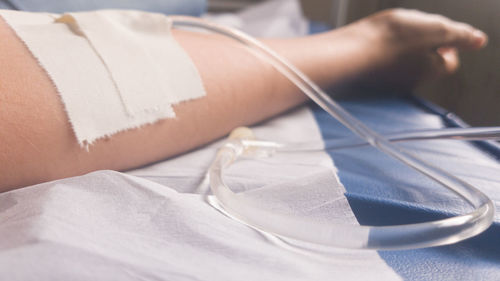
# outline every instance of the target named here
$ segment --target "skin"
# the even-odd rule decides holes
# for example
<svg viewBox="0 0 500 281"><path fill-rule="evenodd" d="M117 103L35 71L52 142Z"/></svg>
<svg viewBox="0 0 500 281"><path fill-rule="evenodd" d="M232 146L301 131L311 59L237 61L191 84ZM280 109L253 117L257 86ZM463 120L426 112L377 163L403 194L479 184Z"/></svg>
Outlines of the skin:
<svg viewBox="0 0 500 281"><path fill-rule="evenodd" d="M49 78L22 43L4 22L0 20L0 118L2 125L0 132L0 192L43 182L81 174L100 169L126 170L171 157L193 149L223 136L237 126L254 124L304 103L307 99L273 68L258 60L236 44L217 35L202 34L176 30L173 34L191 57L199 71L207 92L206 97L174 106L178 118L163 120L139 129L119 133L110 138L99 140L87 151L78 145L57 93ZM400 9L381 12L340 29L322 34L300 38L263 41L269 46L289 60L323 87L330 87L348 81L384 88L410 88L423 79L431 79L452 73L459 67L458 52L464 50L477 50L486 44L487 38L485 34L465 24L454 22L444 17Z"/></svg>

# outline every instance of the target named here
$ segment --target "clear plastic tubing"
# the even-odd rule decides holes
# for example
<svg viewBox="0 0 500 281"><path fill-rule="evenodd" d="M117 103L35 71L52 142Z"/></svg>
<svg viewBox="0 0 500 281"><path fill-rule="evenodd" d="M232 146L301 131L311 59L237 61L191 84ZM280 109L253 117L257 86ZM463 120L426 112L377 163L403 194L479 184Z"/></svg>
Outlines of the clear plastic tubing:
<svg viewBox="0 0 500 281"><path fill-rule="evenodd" d="M500 140L500 127L476 127L472 128L455 128L433 129L413 131L393 133L383 135L389 142L403 142L429 140L440 140L444 139L453 140L471 141ZM276 152L293 152L304 151L329 150L329 151L342 149L359 147L367 145L369 144L365 141L358 138L342 138L338 139L326 139L320 142L288 143L279 143L270 141L265 145ZM245 140L244 145L253 145L251 140Z"/></svg>
<svg viewBox="0 0 500 281"><path fill-rule="evenodd" d="M243 44L252 52L272 65L322 108L366 142L441 184L458 195L475 208L472 212L466 214L430 222L402 225L376 226L333 224L325 224L282 214L277 214L259 207L259 202L234 193L224 182L222 178L224 168L229 167L240 155L259 155L260 146L244 145L243 140L252 140L253 136L250 130L241 130L233 134L224 146L220 148L209 170L211 190L225 210L234 217L260 230L285 238L334 247L361 249L406 249L436 246L454 243L479 234L490 226L494 217L494 204L487 196L475 187L437 167L428 164L415 156L396 146L382 136L370 129L342 108L304 74L290 63L257 40L237 30L222 26L196 18L181 16L171 16L173 27L184 27L199 28L223 35Z"/></svg>

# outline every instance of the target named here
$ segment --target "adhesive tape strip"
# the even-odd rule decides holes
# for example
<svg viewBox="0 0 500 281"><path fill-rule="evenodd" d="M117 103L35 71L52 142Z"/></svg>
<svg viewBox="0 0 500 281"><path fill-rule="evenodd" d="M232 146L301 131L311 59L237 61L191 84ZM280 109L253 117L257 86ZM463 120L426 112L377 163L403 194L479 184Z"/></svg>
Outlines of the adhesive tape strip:
<svg viewBox="0 0 500 281"><path fill-rule="evenodd" d="M165 15L138 11L114 10L103 10L99 11L72 13L66 14L55 21L70 24L73 29L80 31L89 41L106 66L115 82L128 113L132 115L145 111L160 110L178 102L200 97L205 95L204 89L196 69L188 56L171 35L171 23Z"/></svg>
<svg viewBox="0 0 500 281"><path fill-rule="evenodd" d="M82 34L74 31L75 26L55 21L60 15L0 10L0 14L18 35L51 78L60 96L77 139L81 145L90 144L96 140L124 130L135 128L166 118L176 117L171 104L193 98L200 97L205 94L199 75L182 48L179 56L184 56L184 60L175 60L169 63L165 59L156 61L147 60L147 64L134 65L141 59L125 57L131 51L118 51L123 61L120 65L135 69L130 74L129 80L143 81L137 84L118 84L112 73L118 65L109 68L103 61L101 57ZM163 81L140 79L147 75L165 76ZM133 91L126 88L127 85L137 87L143 85L143 91L139 93L135 87ZM114 49L125 48L129 45L126 40L122 40L121 44ZM169 55L174 56L179 55L179 49L174 48ZM187 70L183 72L176 72L176 66ZM125 86L126 93L122 95L121 91ZM121 76L119 82L123 82L125 76ZM147 80L154 86L144 84ZM98 17L107 16L105 12ZM167 85L174 80L174 85ZM149 15L143 12L144 18Z"/></svg>

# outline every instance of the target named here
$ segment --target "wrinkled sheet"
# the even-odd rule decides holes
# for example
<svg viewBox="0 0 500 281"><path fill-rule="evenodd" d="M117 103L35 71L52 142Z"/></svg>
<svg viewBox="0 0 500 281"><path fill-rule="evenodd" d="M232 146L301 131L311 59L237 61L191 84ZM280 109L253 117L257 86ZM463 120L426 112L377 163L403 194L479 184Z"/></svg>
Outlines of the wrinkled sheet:
<svg viewBox="0 0 500 281"><path fill-rule="evenodd" d="M328 280L333 276L340 276L345 280L371 280L375 273L385 280L399 280L398 276L390 270L375 251L359 251L332 249L325 253L304 251L272 236L261 233L225 215L207 202L210 197L204 175L220 141L188 154L125 174L112 171L100 171L81 176L33 186L0 195L0 271L3 279L10 280L220 280ZM286 209L292 209L299 214L325 223L334 222L357 223L345 198L343 186L337 180L335 166L325 152L285 155L260 161L240 161L228 171L227 184L242 194L248 193ZM306 107L258 126L255 130L258 137L279 140L294 139L298 141L320 140L321 136L311 111Z"/></svg>

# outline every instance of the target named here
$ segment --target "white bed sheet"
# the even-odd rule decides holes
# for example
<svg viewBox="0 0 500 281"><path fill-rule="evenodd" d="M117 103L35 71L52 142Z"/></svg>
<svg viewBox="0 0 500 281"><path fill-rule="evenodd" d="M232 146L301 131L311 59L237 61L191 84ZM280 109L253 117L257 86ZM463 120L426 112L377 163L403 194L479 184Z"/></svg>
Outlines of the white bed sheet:
<svg viewBox="0 0 500 281"><path fill-rule="evenodd" d="M328 280L333 276L346 280L372 280L374 274L385 280L398 280L396 276L374 251L331 250L327 255L303 252L228 217L207 203L205 195L207 186L203 182L203 174L213 155L216 143L207 147L174 159L133 171L128 174L111 171L100 171L81 176L38 185L0 195L0 270L3 280L251 280ZM326 222L339 221L356 223L336 176L334 167L328 155L320 153L273 159L261 162L243 161L233 168L227 183L261 198L272 198L282 208L293 208L298 214ZM298 136L299 140L321 138L313 117L307 107L259 126L256 130L259 136L277 139Z"/></svg>

